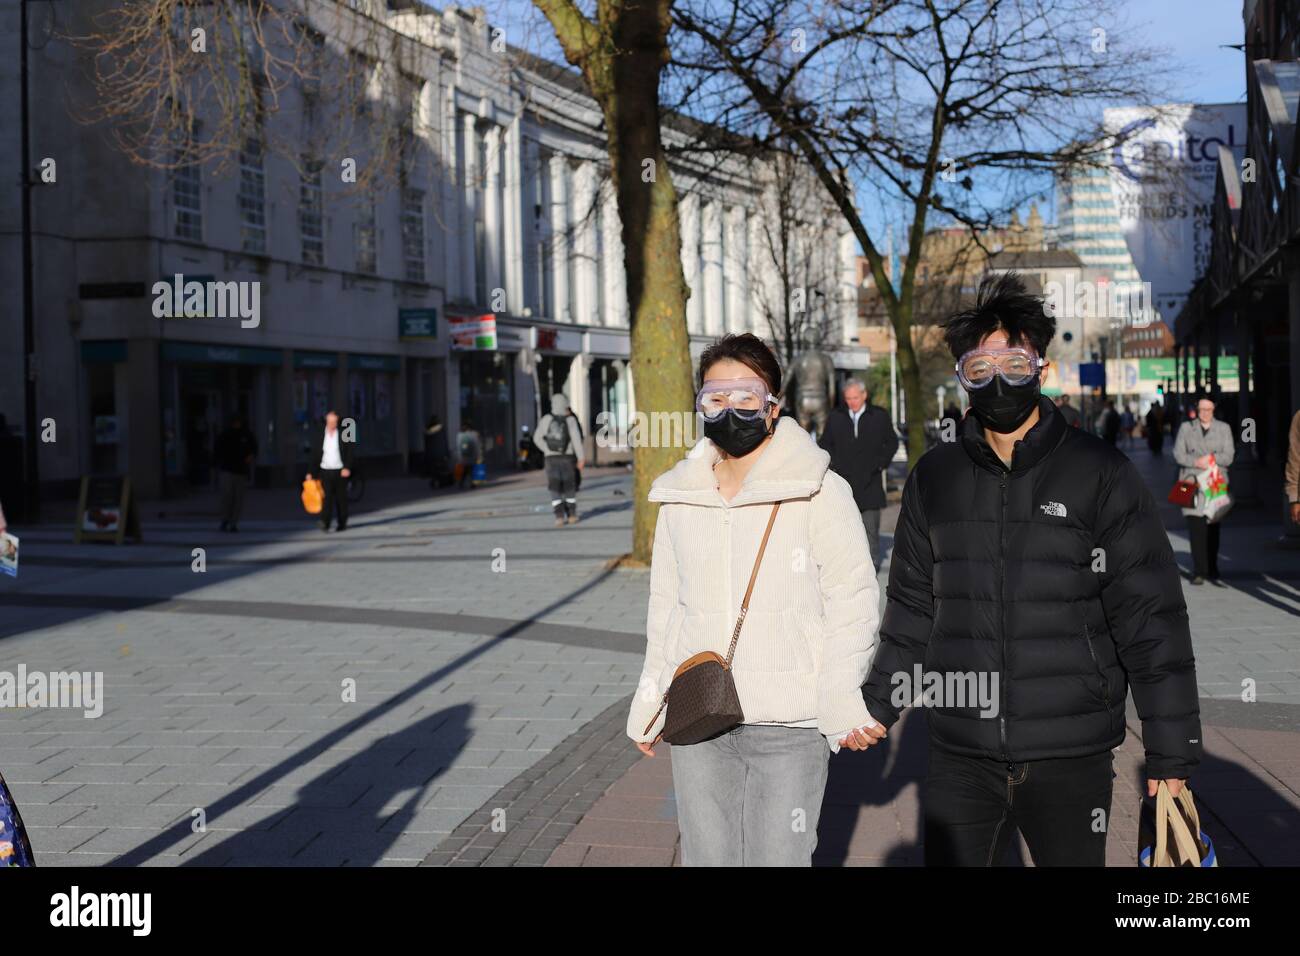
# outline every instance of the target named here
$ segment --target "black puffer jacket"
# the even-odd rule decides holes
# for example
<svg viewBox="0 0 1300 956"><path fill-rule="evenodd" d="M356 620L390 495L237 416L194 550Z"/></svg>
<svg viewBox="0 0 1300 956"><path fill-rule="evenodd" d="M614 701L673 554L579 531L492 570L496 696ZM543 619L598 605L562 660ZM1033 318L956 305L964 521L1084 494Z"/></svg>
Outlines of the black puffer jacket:
<svg viewBox="0 0 1300 956"><path fill-rule="evenodd" d="M932 743L954 752L1014 761L1093 754L1119 745L1125 737L1125 697L1130 683L1143 728L1148 777L1187 777L1201 751L1198 697L1188 619L1174 556L1151 496L1131 462L1103 440L1067 425L1051 401L1040 399L1040 420L1017 446L1009 470L992 451L972 415L961 424L961 441L940 445L923 456L906 484L896 535L880 646L863 692L870 713L888 726L900 711L891 701L894 674L913 675L916 663L927 671L999 675L997 715L980 717L980 706L928 708Z"/></svg>

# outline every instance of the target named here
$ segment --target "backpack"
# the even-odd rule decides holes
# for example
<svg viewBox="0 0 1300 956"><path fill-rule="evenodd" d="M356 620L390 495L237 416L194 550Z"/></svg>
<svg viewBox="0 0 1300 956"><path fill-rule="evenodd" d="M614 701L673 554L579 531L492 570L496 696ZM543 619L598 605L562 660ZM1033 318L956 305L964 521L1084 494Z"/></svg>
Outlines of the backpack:
<svg viewBox="0 0 1300 956"><path fill-rule="evenodd" d="M571 452L571 440L567 424L567 419L563 417L552 415L545 434L545 441L549 449L561 449L556 454L567 454Z"/></svg>

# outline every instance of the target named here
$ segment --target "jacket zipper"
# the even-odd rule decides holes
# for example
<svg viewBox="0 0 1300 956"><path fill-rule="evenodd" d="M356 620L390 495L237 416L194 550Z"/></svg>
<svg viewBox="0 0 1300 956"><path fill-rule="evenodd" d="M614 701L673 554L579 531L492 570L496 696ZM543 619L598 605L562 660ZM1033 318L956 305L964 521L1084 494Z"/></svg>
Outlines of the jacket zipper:
<svg viewBox="0 0 1300 956"><path fill-rule="evenodd" d="M1092 640L1089 627L1085 622L1084 627L1084 634L1090 656L1098 676L1101 696L1107 711L1108 721L1110 720L1110 700L1108 683L1097 656Z"/></svg>
<svg viewBox="0 0 1300 956"><path fill-rule="evenodd" d="M1014 769L1010 759L1007 731L1006 702L1007 684L1005 596L1006 524L1006 513L1008 500L1007 481L1008 472L1004 471L1000 477L1001 504L999 521L1000 545L998 565L999 577L1000 658L1001 662L999 730L1001 751L1010 772Z"/></svg>

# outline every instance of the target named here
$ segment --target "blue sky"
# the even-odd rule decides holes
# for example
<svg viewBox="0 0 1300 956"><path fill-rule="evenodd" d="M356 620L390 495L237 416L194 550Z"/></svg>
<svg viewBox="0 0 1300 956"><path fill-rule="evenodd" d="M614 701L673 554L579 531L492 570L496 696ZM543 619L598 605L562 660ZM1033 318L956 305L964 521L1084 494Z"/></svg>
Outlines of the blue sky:
<svg viewBox="0 0 1300 956"><path fill-rule="evenodd" d="M1170 49L1173 55L1169 73L1179 100L1189 102L1234 102L1244 99L1244 59L1242 51L1222 48L1221 44L1242 42L1242 0L1129 0L1123 8L1134 28L1142 29L1147 41ZM557 60L563 59L552 37L536 29L544 23L529 0L482 0L492 22L505 28L511 41Z"/></svg>
<svg viewBox="0 0 1300 956"><path fill-rule="evenodd" d="M1164 48L1170 57L1159 69L1169 95L1161 101L1203 103L1243 102L1245 97L1245 57L1241 50L1225 48L1224 44L1240 44L1243 38L1242 0L1121 0L1119 11L1124 22L1118 29L1139 31L1139 44ZM529 0L482 0L492 24L504 27L510 40L534 52L563 63L562 55L548 26ZM875 234L888 214L882 209L879 216L866 215L868 228ZM1049 190L1039 208L1050 222L1055 215Z"/></svg>
<svg viewBox="0 0 1300 956"><path fill-rule="evenodd" d="M1243 38L1242 0L1130 0L1127 7L1134 24L1150 27L1149 40L1171 50L1176 61L1171 64L1170 82L1179 93L1177 99L1186 102L1206 103L1243 101L1245 93L1244 55L1242 51L1222 48L1225 43L1240 44Z"/></svg>

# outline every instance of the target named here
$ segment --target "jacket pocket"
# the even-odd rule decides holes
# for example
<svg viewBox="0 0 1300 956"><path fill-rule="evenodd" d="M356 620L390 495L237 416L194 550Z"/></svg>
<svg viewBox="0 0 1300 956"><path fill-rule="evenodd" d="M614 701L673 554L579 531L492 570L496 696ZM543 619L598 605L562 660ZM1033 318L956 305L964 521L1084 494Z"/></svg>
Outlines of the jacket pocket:
<svg viewBox="0 0 1300 956"><path fill-rule="evenodd" d="M1085 623L1084 628L1084 637L1097 679L1097 690L1098 696L1106 710L1108 719L1108 725L1113 729L1114 719L1112 708L1111 692L1110 683L1095 649L1091 628Z"/></svg>

